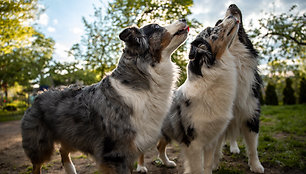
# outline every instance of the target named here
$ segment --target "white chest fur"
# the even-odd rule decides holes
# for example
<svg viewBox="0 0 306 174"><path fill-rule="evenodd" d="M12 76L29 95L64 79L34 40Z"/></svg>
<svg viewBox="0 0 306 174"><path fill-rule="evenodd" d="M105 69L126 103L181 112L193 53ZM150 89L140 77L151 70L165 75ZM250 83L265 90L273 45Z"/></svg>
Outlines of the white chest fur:
<svg viewBox="0 0 306 174"><path fill-rule="evenodd" d="M256 68L258 63L256 59L252 57L244 45L239 42L235 42L235 45L231 48L231 52L235 58L235 62L237 67L237 91L239 91L239 96L238 94L235 103L236 107L240 108L240 110L245 110L246 114L251 113L252 113L254 109L257 105L256 101L252 96L252 84L253 84L255 80L254 71Z"/></svg>
<svg viewBox="0 0 306 174"><path fill-rule="evenodd" d="M166 62L162 62L158 64L154 67L148 67L148 70L151 76L150 83L150 90L139 90L137 91L126 86L121 83L118 80L111 78L111 85L115 88L119 95L123 97L125 103L133 109L133 114L131 117L131 121L132 125L136 130L136 134L135 143L139 150L144 151L151 147L151 146L155 145L160 133L162 122L170 106L172 93L176 75L176 68L169 58Z"/></svg>
<svg viewBox="0 0 306 174"><path fill-rule="evenodd" d="M204 143L208 145L219 137L224 130L226 126L232 118L232 109L233 103L235 99L236 93L236 69L233 56L229 54L225 54L221 62L213 68L202 69L203 77L192 80L187 80L181 88L181 89L188 99L191 99L191 106L189 113L191 117L191 121L194 126L197 133L199 139Z"/></svg>

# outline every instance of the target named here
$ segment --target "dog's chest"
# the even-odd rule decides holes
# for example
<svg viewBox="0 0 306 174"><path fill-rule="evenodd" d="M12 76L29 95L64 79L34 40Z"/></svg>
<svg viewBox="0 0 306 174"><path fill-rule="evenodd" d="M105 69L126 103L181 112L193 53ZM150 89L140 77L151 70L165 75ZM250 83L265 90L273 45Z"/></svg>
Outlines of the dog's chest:
<svg viewBox="0 0 306 174"><path fill-rule="evenodd" d="M125 103L133 109L133 115L131 115L131 122L132 126L136 131L135 145L142 151L143 151L149 148L156 143L160 133L162 122L170 106L172 92L173 82L173 72L170 70L168 74L159 74L151 71L152 79L147 79L150 80L150 90L138 90L132 89L122 84L118 81L114 79L111 79L111 83L119 94L123 99Z"/></svg>
<svg viewBox="0 0 306 174"><path fill-rule="evenodd" d="M257 66L257 62L255 58L252 57L248 51L244 48L244 50L242 49L233 50L233 55L234 55L236 59L235 58L237 69L237 91L239 91L239 92L236 99L236 103L240 105L244 105L249 95L251 95L252 84L253 84L255 79L254 74L254 72Z"/></svg>

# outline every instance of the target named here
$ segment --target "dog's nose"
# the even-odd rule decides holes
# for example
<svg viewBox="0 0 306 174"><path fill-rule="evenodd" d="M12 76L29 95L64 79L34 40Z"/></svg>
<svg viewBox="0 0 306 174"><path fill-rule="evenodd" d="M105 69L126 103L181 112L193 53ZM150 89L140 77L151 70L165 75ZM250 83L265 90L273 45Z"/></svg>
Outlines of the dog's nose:
<svg viewBox="0 0 306 174"><path fill-rule="evenodd" d="M236 8L238 7L234 4L232 4L228 7L231 8Z"/></svg>
<svg viewBox="0 0 306 174"><path fill-rule="evenodd" d="M184 22L182 23L187 23L186 19L180 19L179 21Z"/></svg>

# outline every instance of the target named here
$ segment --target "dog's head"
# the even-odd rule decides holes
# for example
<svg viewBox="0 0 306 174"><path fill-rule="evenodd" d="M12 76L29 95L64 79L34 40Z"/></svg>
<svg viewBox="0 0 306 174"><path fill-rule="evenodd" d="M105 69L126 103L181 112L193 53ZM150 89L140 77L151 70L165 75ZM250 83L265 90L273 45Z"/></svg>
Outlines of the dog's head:
<svg viewBox="0 0 306 174"><path fill-rule="evenodd" d="M241 11L235 4L231 4L228 8L226 12L225 17L226 19L229 16L233 16L237 18L239 21L239 25L238 38L240 42L246 46L246 47L251 53L254 57L256 57L258 56L258 52L254 49L253 45L250 40L248 36L245 31L245 30L243 26L242 15ZM216 24L217 25L222 22L222 20L218 20Z"/></svg>
<svg viewBox="0 0 306 174"><path fill-rule="evenodd" d="M233 40L237 34L239 26L239 22L235 16L229 16L223 20L223 21L213 28L209 27L203 30L196 38L191 44L191 48L190 50L189 57L190 61L188 66L189 70L195 74L202 76L202 68L211 68L217 61L221 59L226 49L230 47Z"/></svg>
<svg viewBox="0 0 306 174"><path fill-rule="evenodd" d="M140 55L151 54L155 62L160 62L163 57L170 56L186 39L188 34L189 28L187 24L186 25L186 20L180 20L176 22L167 26L163 27L157 24L150 24L145 26L141 28L133 27L127 28L120 33L119 38L124 41L126 46L125 50L128 54L133 55Z"/></svg>

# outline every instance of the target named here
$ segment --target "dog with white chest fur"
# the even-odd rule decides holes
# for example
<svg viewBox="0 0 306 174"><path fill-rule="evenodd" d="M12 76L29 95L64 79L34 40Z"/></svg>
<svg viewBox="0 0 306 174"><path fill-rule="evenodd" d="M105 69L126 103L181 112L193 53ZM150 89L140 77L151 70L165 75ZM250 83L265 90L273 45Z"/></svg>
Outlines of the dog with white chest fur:
<svg viewBox="0 0 306 174"><path fill-rule="evenodd" d="M186 40L189 29L185 20L181 20L165 27L155 24L150 24L141 28L133 27L128 28L121 32L119 36L121 40L125 42L125 47L116 69L98 83L82 88L68 88L64 90L50 90L37 96L32 107L28 109L23 117L21 126L22 134L22 144L25 152L33 164L33 174L41 174L41 167L43 163L49 160L54 150L54 143L59 143L63 166L67 174L73 174L77 172L70 158L70 152L81 151L92 156L95 160L100 170L105 174L126 174L131 173L134 162L138 155L156 143L159 137L162 123L171 104L172 92L177 74L177 67L171 62L170 55Z"/></svg>
<svg viewBox="0 0 306 174"><path fill-rule="evenodd" d="M233 41L237 34L239 27L238 19L233 16L228 16L222 23L212 28L209 27L202 31L191 44L189 56L190 60L188 66L188 77L184 84L175 92L171 107L162 127L162 137L158 145L159 157L165 165L173 167L175 163L169 160L166 154L166 146L172 139L182 144L182 149L184 156L184 173L193 174L211 174L214 160L214 154L217 143L230 121L233 117L232 112L233 104L235 99L237 86L235 58L229 51Z"/></svg>
<svg viewBox="0 0 306 174"><path fill-rule="evenodd" d="M248 163L251 171L258 173L264 173L264 169L259 160L257 151L259 128L259 119L261 110L260 101L260 96L262 85L262 80L258 71L258 54L244 29L242 19L242 14L239 8L235 4L231 4L226 11L225 18L228 16L235 16L239 20L240 26L239 24L238 36L233 41L233 45L230 49L231 54L235 55L235 60L237 72L237 91L239 91L236 97L233 111L234 117L225 132L225 140L230 140L230 151L233 153L239 153L240 151L236 141L241 134L246 145L247 154L249 159ZM218 145L215 157L215 167L217 167L218 161L222 154L222 141ZM216 25L220 22L223 20L219 20Z"/></svg>

